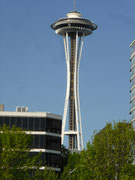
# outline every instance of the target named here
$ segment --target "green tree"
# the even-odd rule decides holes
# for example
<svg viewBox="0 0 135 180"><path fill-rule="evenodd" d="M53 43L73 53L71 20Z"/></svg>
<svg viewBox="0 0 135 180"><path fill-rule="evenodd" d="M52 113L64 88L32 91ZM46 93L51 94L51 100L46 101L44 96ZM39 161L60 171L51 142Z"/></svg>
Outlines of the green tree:
<svg viewBox="0 0 135 180"><path fill-rule="evenodd" d="M77 171L78 169L79 171L78 166L80 163L80 155L81 154L77 153L74 152L73 154L69 153L68 158L68 162L67 167L66 165L60 179L63 180L68 180L73 179L71 180L75 179L75 180L77 179L77 175L78 175Z"/></svg>
<svg viewBox="0 0 135 180"><path fill-rule="evenodd" d="M92 142L87 144L87 149L82 152L81 154L81 158L80 163L83 165L80 172L80 177L84 176L83 179L108 180L115 180L115 179L119 180L123 178L124 179L123 177L131 179L133 176L135 179L135 165L133 164L135 149L135 133L132 128L131 124L127 123L124 121L125 122L120 122L112 124L111 123L107 124L105 128L95 135Z"/></svg>
<svg viewBox="0 0 135 180"><path fill-rule="evenodd" d="M32 171L34 166L36 172L39 168L39 156L29 156L30 151L31 137L30 135L26 135L20 128L16 128L14 125L10 130L5 124L0 130L1 134L0 132L0 180L21 180L30 179L30 171Z"/></svg>
<svg viewBox="0 0 135 180"><path fill-rule="evenodd" d="M68 164L65 168L63 174L64 180L69 180L67 179L73 180L77 179L78 180L131 180L135 179L135 167L134 163L135 159L135 132L132 127L132 125L123 121L124 122L120 122L108 123L105 127L105 128L100 131L99 132L94 134L92 141L87 144L87 148L83 150L80 154L76 155L76 154L69 156ZM69 172L73 172L72 173L69 179Z"/></svg>
<svg viewBox="0 0 135 180"><path fill-rule="evenodd" d="M68 160L70 153L71 152L62 145L61 148L61 172L63 172L64 168L68 163Z"/></svg>
<svg viewBox="0 0 135 180"><path fill-rule="evenodd" d="M59 178L58 177L58 173L57 173L53 170L50 168L48 171L47 166L45 166L44 170L39 170L35 171L35 172L31 179L34 180L58 180Z"/></svg>

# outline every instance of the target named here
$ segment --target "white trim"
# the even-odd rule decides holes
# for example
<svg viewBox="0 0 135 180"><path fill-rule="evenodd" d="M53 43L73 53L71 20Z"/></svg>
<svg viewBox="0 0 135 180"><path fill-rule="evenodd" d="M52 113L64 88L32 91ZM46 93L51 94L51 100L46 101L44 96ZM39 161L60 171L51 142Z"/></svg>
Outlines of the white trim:
<svg viewBox="0 0 135 180"><path fill-rule="evenodd" d="M5 111L1 111L0 114L0 116L4 116L17 117L39 117L43 118L41 117L46 118L54 118L52 119L62 120L62 116L60 115L53 114L45 112L15 112Z"/></svg>
<svg viewBox="0 0 135 180"><path fill-rule="evenodd" d="M47 170L60 171L61 171L61 168L49 167L48 168L47 166ZM44 170L46 167L45 166L43 166L39 168L41 169L39 170Z"/></svg>
<svg viewBox="0 0 135 180"><path fill-rule="evenodd" d="M61 137L61 135L59 134L47 132L37 131L23 131L27 134L38 135L47 135L57 137Z"/></svg>
<svg viewBox="0 0 135 180"><path fill-rule="evenodd" d="M65 131L64 134L67 135L77 135L78 134L77 131L71 130L67 131Z"/></svg>
<svg viewBox="0 0 135 180"><path fill-rule="evenodd" d="M61 171L61 168L53 167L49 167L47 166L47 170L60 171ZM46 166L42 166L38 169L43 170L46 168ZM36 169L36 167L31 168L34 169Z"/></svg>
<svg viewBox="0 0 135 180"><path fill-rule="evenodd" d="M61 151L52 150L46 149L31 149L30 152L44 152L56 154L61 154Z"/></svg>

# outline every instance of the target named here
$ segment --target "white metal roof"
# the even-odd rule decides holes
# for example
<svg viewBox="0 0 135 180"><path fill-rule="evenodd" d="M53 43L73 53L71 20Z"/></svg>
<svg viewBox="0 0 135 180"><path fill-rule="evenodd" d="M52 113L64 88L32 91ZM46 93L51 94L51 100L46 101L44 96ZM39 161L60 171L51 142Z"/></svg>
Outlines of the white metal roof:
<svg viewBox="0 0 135 180"><path fill-rule="evenodd" d="M14 112L10 111L12 112L8 111L0 111L0 116L5 116L10 117L8 116L13 117L41 117L45 118L45 117L49 118L53 118L58 120L62 120L62 116L60 115L58 115L46 112Z"/></svg>

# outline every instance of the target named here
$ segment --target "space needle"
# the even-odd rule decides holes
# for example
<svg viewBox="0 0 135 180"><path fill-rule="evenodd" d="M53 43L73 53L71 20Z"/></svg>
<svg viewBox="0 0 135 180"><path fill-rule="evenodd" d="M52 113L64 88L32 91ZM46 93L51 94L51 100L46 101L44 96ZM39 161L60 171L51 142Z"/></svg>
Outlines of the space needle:
<svg viewBox="0 0 135 180"><path fill-rule="evenodd" d="M55 30L56 34L63 36L65 52L67 68L67 87L66 94L64 111L63 115L62 130L62 144L64 144L64 138L66 134L69 138L69 149L73 151L79 151L83 149L83 138L82 133L81 114L80 110L79 89L79 69L82 51L84 41L84 37L90 35L93 31L97 29L97 25L95 24L91 21L87 19L83 18L80 12L74 11L67 13L67 17L59 19L51 25L51 29Z"/></svg>

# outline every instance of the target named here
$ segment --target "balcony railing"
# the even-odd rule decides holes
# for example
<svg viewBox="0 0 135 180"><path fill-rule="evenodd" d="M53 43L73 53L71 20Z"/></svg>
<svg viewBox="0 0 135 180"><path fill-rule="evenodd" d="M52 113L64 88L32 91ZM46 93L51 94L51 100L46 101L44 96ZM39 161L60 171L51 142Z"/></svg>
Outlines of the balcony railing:
<svg viewBox="0 0 135 180"><path fill-rule="evenodd" d="M135 73L135 69L134 68L131 72L131 79L132 77Z"/></svg>
<svg viewBox="0 0 135 180"><path fill-rule="evenodd" d="M132 114L132 113L135 109L135 105L132 107L131 105L130 110L130 114Z"/></svg>
<svg viewBox="0 0 135 180"><path fill-rule="evenodd" d="M133 93L131 93L131 100L134 96L135 98L135 92Z"/></svg>

